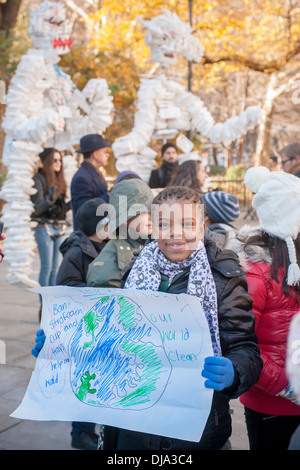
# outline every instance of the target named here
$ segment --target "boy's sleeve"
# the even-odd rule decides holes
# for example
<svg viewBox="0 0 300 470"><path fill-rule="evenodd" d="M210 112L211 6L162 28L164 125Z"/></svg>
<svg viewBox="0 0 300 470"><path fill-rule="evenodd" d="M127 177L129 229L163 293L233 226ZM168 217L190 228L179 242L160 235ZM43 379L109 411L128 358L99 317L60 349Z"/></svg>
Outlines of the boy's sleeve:
<svg viewBox="0 0 300 470"><path fill-rule="evenodd" d="M263 364L258 345L258 341L255 330L255 317L252 308L252 301L248 291L246 275L230 278L227 283L219 300L219 325L221 342L222 354L231 360L235 368L236 374L235 386L228 389L228 394L230 398L236 398L253 386L259 378Z"/></svg>
<svg viewBox="0 0 300 470"><path fill-rule="evenodd" d="M82 267L82 258L80 255L80 249L73 247L64 256L57 274L56 283L58 285L64 285L82 287L86 287L86 281L84 277L84 273Z"/></svg>

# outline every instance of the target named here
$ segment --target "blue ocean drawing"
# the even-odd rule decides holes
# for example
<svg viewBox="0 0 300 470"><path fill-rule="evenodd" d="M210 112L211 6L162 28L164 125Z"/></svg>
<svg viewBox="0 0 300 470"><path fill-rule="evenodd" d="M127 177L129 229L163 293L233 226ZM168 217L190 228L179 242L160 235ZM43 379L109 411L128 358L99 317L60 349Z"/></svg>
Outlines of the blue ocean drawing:
<svg viewBox="0 0 300 470"><path fill-rule="evenodd" d="M151 407L158 401L164 392L170 378L172 370L172 366L164 349L162 337L158 329L144 314L139 305L124 295L110 295L101 297L83 317L72 337L69 344L69 352L71 361L70 378L72 389L77 398L86 404L93 406L102 406L117 409L126 409L139 410Z"/></svg>

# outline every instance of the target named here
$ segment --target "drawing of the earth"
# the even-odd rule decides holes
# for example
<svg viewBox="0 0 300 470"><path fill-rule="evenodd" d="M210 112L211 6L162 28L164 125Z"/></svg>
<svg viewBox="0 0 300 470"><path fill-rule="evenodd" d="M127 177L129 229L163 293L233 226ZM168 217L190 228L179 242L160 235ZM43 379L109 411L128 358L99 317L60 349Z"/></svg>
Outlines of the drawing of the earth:
<svg viewBox="0 0 300 470"><path fill-rule="evenodd" d="M73 391L79 400L91 406L104 406L117 409L132 409L136 410L148 408L157 402L163 393L166 387L171 374L172 367L163 347L162 339L159 331L146 317L140 307L132 300L125 296L111 295L100 298L83 317L72 337L69 344L69 351L71 360L70 377Z"/></svg>

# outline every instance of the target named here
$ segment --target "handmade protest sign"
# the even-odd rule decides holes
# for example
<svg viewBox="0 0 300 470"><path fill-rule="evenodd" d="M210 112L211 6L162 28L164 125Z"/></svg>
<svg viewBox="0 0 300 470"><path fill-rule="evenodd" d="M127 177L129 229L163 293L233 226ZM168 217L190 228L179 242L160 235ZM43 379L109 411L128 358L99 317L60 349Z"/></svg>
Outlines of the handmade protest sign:
<svg viewBox="0 0 300 470"><path fill-rule="evenodd" d="M44 298L41 327L45 330L46 341L37 359L35 368L21 404L11 416L23 419L91 422L197 442L201 436L211 408L212 390L205 388L201 373L205 357L213 355L209 328L198 298L184 294L176 295L150 291L56 286L30 289Z"/></svg>

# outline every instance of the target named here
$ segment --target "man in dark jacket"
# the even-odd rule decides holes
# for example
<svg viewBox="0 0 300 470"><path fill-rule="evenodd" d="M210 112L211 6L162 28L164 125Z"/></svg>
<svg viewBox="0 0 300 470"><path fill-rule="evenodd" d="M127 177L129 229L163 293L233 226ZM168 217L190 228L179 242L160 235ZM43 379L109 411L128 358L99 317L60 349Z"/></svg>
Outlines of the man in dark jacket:
<svg viewBox="0 0 300 470"><path fill-rule="evenodd" d="M149 181L150 188L165 188L170 182L172 178L176 172L178 167L178 160L177 149L175 145L171 143L167 143L163 145L161 153L162 153L162 160L163 160L162 164L159 168L152 170Z"/></svg>
<svg viewBox="0 0 300 470"><path fill-rule="evenodd" d="M83 154L84 160L80 167L72 178L71 185L71 201L73 213L73 218L74 230L78 230L79 226L76 217L77 212L79 208L85 201L99 197L103 199L107 203L109 198L107 184L99 168L106 166L109 157L108 144L103 138L103 137L97 134L90 134L80 138L80 148L77 152Z"/></svg>
<svg viewBox="0 0 300 470"><path fill-rule="evenodd" d="M79 286L83 287L87 286L86 279L89 264L94 260L107 243L106 229L108 221L106 214L99 216L96 215L96 211L99 206L106 202L100 198L94 198L84 203L79 209L77 213L77 219L79 226L79 230L72 233L68 239L64 241L60 248L60 250L63 255L63 260L59 269L56 281L57 285ZM95 433L95 426L93 423L73 422L71 434L72 438L72 447L85 450L96 450L98 445L98 437Z"/></svg>

